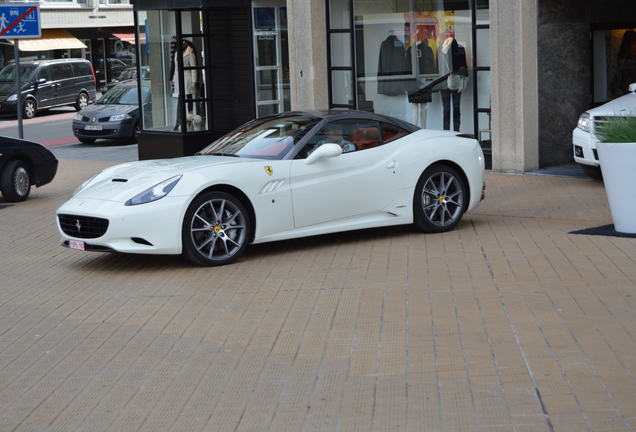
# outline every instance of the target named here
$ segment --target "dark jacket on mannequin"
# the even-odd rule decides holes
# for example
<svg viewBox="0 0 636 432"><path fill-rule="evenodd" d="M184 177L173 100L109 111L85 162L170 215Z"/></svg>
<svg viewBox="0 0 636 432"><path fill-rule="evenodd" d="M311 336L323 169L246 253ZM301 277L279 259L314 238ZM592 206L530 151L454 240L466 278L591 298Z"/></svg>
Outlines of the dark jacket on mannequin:
<svg viewBox="0 0 636 432"><path fill-rule="evenodd" d="M456 39L454 37L450 48L448 51L444 52L442 43L438 49L438 55L440 66L440 75L445 75L451 73L458 73L463 75L467 75L467 65L465 48L459 45Z"/></svg>
<svg viewBox="0 0 636 432"><path fill-rule="evenodd" d="M411 74L409 57L407 57L404 45L395 35L389 35L382 43L380 48L378 66L378 93L386 95L394 96L403 94L407 88L406 82L398 79L394 80L386 79L387 77Z"/></svg>

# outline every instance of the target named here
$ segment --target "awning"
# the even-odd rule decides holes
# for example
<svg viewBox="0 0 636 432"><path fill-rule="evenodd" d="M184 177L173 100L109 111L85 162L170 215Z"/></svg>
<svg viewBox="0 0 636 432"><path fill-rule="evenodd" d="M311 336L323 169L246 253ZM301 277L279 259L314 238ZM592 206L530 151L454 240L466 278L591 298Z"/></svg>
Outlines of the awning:
<svg viewBox="0 0 636 432"><path fill-rule="evenodd" d="M121 40L122 41L129 43L133 45L135 44L135 34L133 33L112 33L112 36ZM140 33L140 36L139 34L141 44L145 44L145 33Z"/></svg>
<svg viewBox="0 0 636 432"><path fill-rule="evenodd" d="M87 46L79 40L73 36L68 31L61 29L42 29L42 38L26 39L21 39L19 42L20 51L45 51L59 49L78 49L87 48ZM13 40L9 39L9 40L13 45Z"/></svg>

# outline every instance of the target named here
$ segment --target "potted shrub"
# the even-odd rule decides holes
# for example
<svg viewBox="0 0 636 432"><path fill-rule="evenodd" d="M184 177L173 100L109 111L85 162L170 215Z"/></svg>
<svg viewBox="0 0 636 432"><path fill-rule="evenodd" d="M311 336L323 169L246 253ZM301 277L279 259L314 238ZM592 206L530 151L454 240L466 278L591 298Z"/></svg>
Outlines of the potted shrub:
<svg viewBox="0 0 636 432"><path fill-rule="evenodd" d="M605 123L597 128L596 133L600 141L597 146L601 168L615 229L617 232L632 234L636 233L636 114L631 117L608 117Z"/></svg>

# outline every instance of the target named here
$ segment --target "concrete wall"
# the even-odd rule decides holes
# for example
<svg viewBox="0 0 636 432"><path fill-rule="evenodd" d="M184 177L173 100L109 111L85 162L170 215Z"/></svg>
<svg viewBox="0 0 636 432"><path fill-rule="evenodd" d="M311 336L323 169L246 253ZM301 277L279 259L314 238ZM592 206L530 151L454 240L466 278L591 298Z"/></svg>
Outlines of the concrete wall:
<svg viewBox="0 0 636 432"><path fill-rule="evenodd" d="M493 170L509 172L520 172L536 169L539 161L538 130L537 26L537 0L490 0L492 75L492 103L493 117L492 121L493 137L492 151Z"/></svg>
<svg viewBox="0 0 636 432"><path fill-rule="evenodd" d="M327 56L326 41L326 11L325 0L287 0L288 16L290 79L291 101L292 110L315 109L327 109L329 105L328 96Z"/></svg>

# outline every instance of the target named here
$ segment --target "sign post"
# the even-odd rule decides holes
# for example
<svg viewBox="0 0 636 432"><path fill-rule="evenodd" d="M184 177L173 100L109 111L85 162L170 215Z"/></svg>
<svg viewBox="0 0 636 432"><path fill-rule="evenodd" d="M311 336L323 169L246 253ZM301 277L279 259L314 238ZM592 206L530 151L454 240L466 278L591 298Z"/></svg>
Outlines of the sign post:
<svg viewBox="0 0 636 432"><path fill-rule="evenodd" d="M0 39L13 39L14 43L14 52L15 66L14 66L16 86L16 104L19 134L19 138L23 139L22 102L22 92L20 72L20 68L19 39L28 38L41 38L40 15L39 4L30 4L18 3L16 4L4 4L0 5Z"/></svg>

